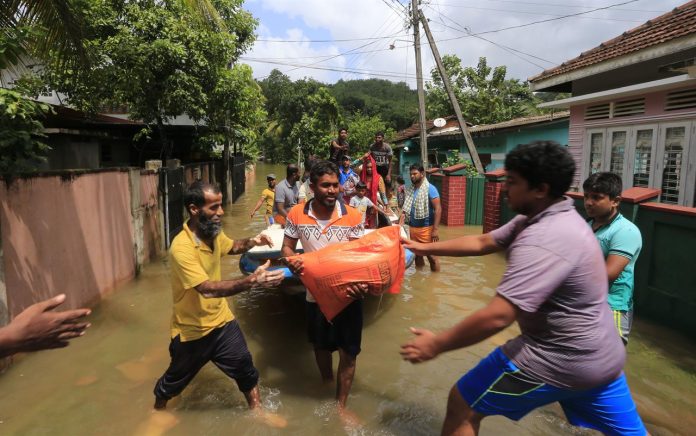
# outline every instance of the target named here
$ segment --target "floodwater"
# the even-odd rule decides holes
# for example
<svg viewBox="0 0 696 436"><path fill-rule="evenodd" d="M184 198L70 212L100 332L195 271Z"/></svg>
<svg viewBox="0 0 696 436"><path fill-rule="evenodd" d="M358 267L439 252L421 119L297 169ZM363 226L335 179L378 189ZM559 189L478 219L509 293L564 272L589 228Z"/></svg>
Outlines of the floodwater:
<svg viewBox="0 0 696 436"><path fill-rule="evenodd" d="M401 293L366 304L366 325L349 406L363 423L360 427L345 429L332 407L333 387L322 386L305 333L303 300L275 290L252 291L232 298L233 310L239 320L261 376L260 386L266 407L288 419L288 426L281 430L268 427L247 413L245 400L234 384L212 365L206 366L177 400L171 401L168 413L152 413L154 383L168 365L168 330L171 302L167 265L165 260L147 266L137 279L119 288L93 310L89 332L66 349L20 356L0 380L0 434L7 435L267 435L280 434L423 435L438 434L444 417L447 394L453 383L490 351L518 333L516 325L473 347L445 354L426 364L412 365L399 359L399 345L408 339L410 325L440 331L484 305L490 299L504 269L504 257L497 255L479 258L442 259L442 273L409 269ZM653 435L693 434L696 423L696 346L676 333L637 318L630 343L626 373L641 414ZM595 433L567 426L557 405L535 411L517 423L497 417L484 420L480 434L546 435ZM260 164L255 179L248 183L246 195L226 211L225 232L232 237L252 236L264 228L260 215L249 221L248 211L260 196L268 171L283 175L283 167ZM441 239L480 232L480 227L443 228ZM236 256L224 259L223 276L229 279L240 275Z"/></svg>

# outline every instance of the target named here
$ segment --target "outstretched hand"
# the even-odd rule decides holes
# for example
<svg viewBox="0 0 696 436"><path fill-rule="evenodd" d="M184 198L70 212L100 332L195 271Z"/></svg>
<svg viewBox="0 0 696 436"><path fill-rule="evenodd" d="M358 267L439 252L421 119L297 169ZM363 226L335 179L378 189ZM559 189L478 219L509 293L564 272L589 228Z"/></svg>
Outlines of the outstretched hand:
<svg viewBox="0 0 696 436"><path fill-rule="evenodd" d="M33 351L65 347L69 344L69 340L83 335L90 324L79 321L92 312L88 309L78 309L61 312L52 311L66 300L65 293L57 296L30 306L14 318L8 326L9 348L11 352ZM0 350L0 355L9 354L4 350Z"/></svg>
<svg viewBox="0 0 696 436"><path fill-rule="evenodd" d="M425 243L418 242L402 237L401 239L401 243L405 249L408 249L418 256L427 256L428 254L427 244Z"/></svg>
<svg viewBox="0 0 696 436"><path fill-rule="evenodd" d="M268 270L270 266L270 260L267 260L264 264L260 266L255 270L253 274L255 281L255 287L272 288L278 287L284 279L284 274L282 269Z"/></svg>
<svg viewBox="0 0 696 436"><path fill-rule="evenodd" d="M269 247L273 247L273 243L272 238L268 235L264 233L260 233L252 239L253 242L255 246L259 246L266 245Z"/></svg>
<svg viewBox="0 0 696 436"><path fill-rule="evenodd" d="M435 334L428 330L410 327L410 331L417 336L402 346L400 353L403 359L415 364L416 363L421 363L435 358L439 353L435 339Z"/></svg>

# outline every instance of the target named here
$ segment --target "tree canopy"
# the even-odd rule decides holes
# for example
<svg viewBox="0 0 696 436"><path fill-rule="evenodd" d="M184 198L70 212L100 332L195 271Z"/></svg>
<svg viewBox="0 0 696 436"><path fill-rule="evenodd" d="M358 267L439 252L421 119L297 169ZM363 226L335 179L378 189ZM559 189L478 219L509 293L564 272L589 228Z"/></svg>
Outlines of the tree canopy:
<svg viewBox="0 0 696 436"><path fill-rule="evenodd" d="M459 57L455 55L445 55L442 60L448 74L456 97L460 105L465 120L474 124L487 124L499 122L527 115L534 110L534 96L526 82L522 82L517 79L506 79L507 70L505 66L490 67L485 57L481 57L475 67L464 67ZM434 68L431 72L432 82L426 84L427 97L426 95L427 113L429 118L443 117L454 113L439 72Z"/></svg>

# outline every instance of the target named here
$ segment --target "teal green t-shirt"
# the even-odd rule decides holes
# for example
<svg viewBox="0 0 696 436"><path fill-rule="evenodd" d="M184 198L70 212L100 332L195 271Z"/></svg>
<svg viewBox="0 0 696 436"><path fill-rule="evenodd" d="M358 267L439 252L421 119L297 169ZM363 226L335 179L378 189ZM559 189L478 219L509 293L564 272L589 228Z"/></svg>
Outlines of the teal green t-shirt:
<svg viewBox="0 0 696 436"><path fill-rule="evenodd" d="M616 217L608 224L601 227L594 232L606 260L609 255L618 255L628 258L629 262L614 282L610 284L608 299L610 307L614 310L630 311L633 307L634 273L634 267L639 255L642 245L642 239L639 229L630 221L617 212ZM593 221L591 219L588 224L592 225Z"/></svg>

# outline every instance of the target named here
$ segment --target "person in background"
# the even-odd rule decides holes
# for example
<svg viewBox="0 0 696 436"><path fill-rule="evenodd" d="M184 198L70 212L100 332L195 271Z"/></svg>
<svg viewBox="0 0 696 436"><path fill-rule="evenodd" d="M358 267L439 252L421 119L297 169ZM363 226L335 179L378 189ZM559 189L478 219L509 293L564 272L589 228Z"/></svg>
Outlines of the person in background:
<svg viewBox="0 0 696 436"><path fill-rule="evenodd" d="M345 204L350 204L350 199L355 193L356 186L360 179L356 172L351 167L351 157L347 155L343 157L342 165L339 169L339 181L341 196Z"/></svg>
<svg viewBox="0 0 696 436"><path fill-rule="evenodd" d="M375 210L375 206L370 199L365 196L367 189L367 187L364 182L360 181L356 187L356 195L351 198L350 202L350 206L356 208L362 215L362 223L365 223L367 214L373 215L376 211Z"/></svg>
<svg viewBox="0 0 696 436"><path fill-rule="evenodd" d="M298 193L298 205L309 201L313 198L313 193L310 186L310 182L309 177L313 160L308 160L310 161L306 161L304 171Z"/></svg>
<svg viewBox="0 0 696 436"><path fill-rule="evenodd" d="M583 184L584 198L584 206L589 219L589 223L599 243L605 259L609 285L608 303L613 312L613 318L615 326L624 344L627 345L633 318L634 267L642 247L642 239L640 231L637 226L623 216L618 209L621 201L622 183L621 179L617 174L606 172L592 174Z"/></svg>
<svg viewBox="0 0 696 436"><path fill-rule="evenodd" d="M577 212L572 199L564 196L571 184L575 173L575 162L567 149L554 142L539 142L519 146L507 154L505 162L506 175L505 188L510 208L519 214L508 223L490 233L460 237L449 241L421 243L404 240L403 245L418 255L474 256L506 251L507 266L494 296L486 306L474 312L452 327L437 334L426 330L412 328L415 337L401 348L402 358L413 363L425 362L443 353L481 343L517 321L521 334L497 348L459 379L450 390L442 435L476 435L482 420L489 416L501 415L513 420L518 420L538 408L558 401L571 424L591 428L607 435L626 435L645 436L647 432L638 414L623 372L626 353L613 324L611 311L606 302L607 288L606 269L601 251L591 230Z"/></svg>
<svg viewBox="0 0 696 436"><path fill-rule="evenodd" d="M375 168L375 162L371 155L369 155L364 159L360 179L367 187L366 197L376 206L381 209L386 208L383 199L386 190L384 181ZM377 227L377 222L376 215L367 215L367 220L365 224L366 228L373 229Z"/></svg>
<svg viewBox="0 0 696 436"><path fill-rule="evenodd" d="M412 184L405 191L405 199L400 220L400 224L408 223L410 237L413 241L425 243L435 242L439 240L439 227L441 216L441 206L438 190L425 178L425 171L423 165L410 165L410 177ZM436 272L440 270L439 260L433 255L427 255L431 271ZM415 263L418 268L424 266L423 256L416 255Z"/></svg>
<svg viewBox="0 0 696 436"><path fill-rule="evenodd" d="M278 183L275 188L275 202L278 214L275 218L274 222L283 226L284 226L287 214L291 207L298 203L299 197L299 188L297 183L300 177L299 172L299 168L294 164L288 164L286 170L286 178Z"/></svg>
<svg viewBox="0 0 696 436"><path fill-rule="evenodd" d="M337 138L331 141L329 153L329 161L333 162L335 165L340 166L342 162L345 155L349 154L350 146L349 142L347 141L348 135L348 129L344 127L339 129L339 134Z"/></svg>
<svg viewBox="0 0 696 436"><path fill-rule="evenodd" d="M384 142L384 135L382 131L375 133L374 142L369 147L369 149L364 158L369 154L372 156L376 163L376 169L388 185L392 183L391 172L391 162L393 158L393 152L391 147L388 143Z"/></svg>
<svg viewBox="0 0 696 436"><path fill-rule="evenodd" d="M405 201L405 181L403 177L399 175L397 178L397 190L396 194L398 206L399 209L402 209Z"/></svg>
<svg viewBox="0 0 696 436"><path fill-rule="evenodd" d="M276 182L276 175L271 173L267 175L267 179L268 187L262 191L261 197L250 214L250 220L262 205L265 201L266 205L264 219L267 226L269 226L274 223L274 215L277 214L277 210L274 199L275 195L274 191Z"/></svg>
<svg viewBox="0 0 696 436"><path fill-rule="evenodd" d="M33 304L14 317L8 325L0 328L0 358L10 356L17 353L68 347L70 340L84 335L90 324L81 320L92 312L88 309L84 308L58 312L52 311L65 302L66 294L61 294L55 297Z"/></svg>

